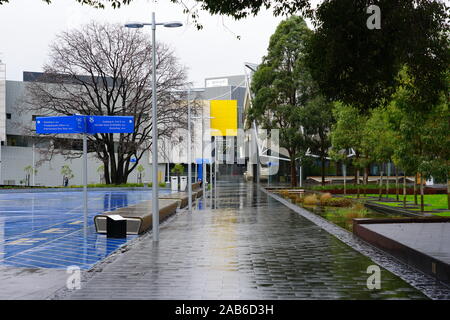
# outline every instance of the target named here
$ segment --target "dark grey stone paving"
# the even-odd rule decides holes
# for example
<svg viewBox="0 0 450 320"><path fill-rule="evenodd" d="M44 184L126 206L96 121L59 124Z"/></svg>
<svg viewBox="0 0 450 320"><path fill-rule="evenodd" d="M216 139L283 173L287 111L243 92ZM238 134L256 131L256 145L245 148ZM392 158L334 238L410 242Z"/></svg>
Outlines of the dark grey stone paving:
<svg viewBox="0 0 450 320"><path fill-rule="evenodd" d="M366 288L367 267L375 263L311 222L255 188L250 184L225 184L219 186L217 208L196 210L191 214L182 211L161 229L159 245L153 245L150 234L140 238L125 252L87 273L81 290L70 292L61 292L54 298L85 299L393 299L425 299L425 295L383 268L381 278L381 290L370 290Z"/></svg>

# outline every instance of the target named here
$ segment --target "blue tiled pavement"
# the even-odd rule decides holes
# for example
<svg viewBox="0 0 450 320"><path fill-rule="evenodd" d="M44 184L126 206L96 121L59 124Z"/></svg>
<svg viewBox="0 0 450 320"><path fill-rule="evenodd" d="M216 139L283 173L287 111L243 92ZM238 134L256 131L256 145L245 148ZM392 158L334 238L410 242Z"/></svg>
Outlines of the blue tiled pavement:
<svg viewBox="0 0 450 320"><path fill-rule="evenodd" d="M75 265L87 270L136 236L129 236L125 239L108 239L105 235L97 234L94 226L93 217L99 213L116 209L151 199L151 190L146 191L93 191L88 193L89 201L87 235L84 231L83 204L82 192L11 193L5 194L0 194L0 266L36 268L64 268Z"/></svg>

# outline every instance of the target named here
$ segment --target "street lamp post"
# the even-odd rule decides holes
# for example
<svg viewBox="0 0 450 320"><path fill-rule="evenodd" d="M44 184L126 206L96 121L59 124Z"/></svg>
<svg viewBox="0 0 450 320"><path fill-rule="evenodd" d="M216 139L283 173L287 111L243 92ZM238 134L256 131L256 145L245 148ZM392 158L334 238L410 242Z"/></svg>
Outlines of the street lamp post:
<svg viewBox="0 0 450 320"><path fill-rule="evenodd" d="M188 209L191 214L192 211L192 157L191 124L191 107L190 100L191 92L202 92L205 90L203 89L191 89L189 86L187 95L188 95L187 99L188 107L188 192L189 202Z"/></svg>
<svg viewBox="0 0 450 320"><path fill-rule="evenodd" d="M156 79L156 26L160 25L171 28L183 26L181 22L172 22L156 23L155 14L153 11L152 16L152 23L145 23L135 22L126 24L125 27L132 28L142 28L148 25L152 27L152 160L153 164L152 169L152 197L153 233L153 241L158 242L159 240L159 203L158 198L159 194L158 175L158 146L157 142L158 136L157 123L157 102Z"/></svg>
<svg viewBox="0 0 450 320"><path fill-rule="evenodd" d="M202 116L200 117L192 117L192 119L201 119L202 129L201 145L202 151L202 180L203 194L203 198L206 199L206 193L205 178L207 174L206 169L206 164L204 160L204 120L213 119L215 118L213 117L204 117L203 112L203 108L202 110Z"/></svg>

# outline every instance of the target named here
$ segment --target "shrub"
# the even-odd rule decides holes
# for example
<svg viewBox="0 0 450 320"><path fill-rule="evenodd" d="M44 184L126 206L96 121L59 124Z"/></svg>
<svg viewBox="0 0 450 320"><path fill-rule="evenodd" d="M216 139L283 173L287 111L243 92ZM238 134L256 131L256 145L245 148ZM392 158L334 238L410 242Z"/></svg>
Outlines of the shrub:
<svg viewBox="0 0 450 320"><path fill-rule="evenodd" d="M357 202L353 204L352 209L352 210L357 211L367 211L366 208L363 203L359 202Z"/></svg>
<svg viewBox="0 0 450 320"><path fill-rule="evenodd" d="M364 206L363 204L359 203L355 203L347 212L346 210L345 216L350 219L357 218L363 218L367 215L368 211Z"/></svg>
<svg viewBox="0 0 450 320"><path fill-rule="evenodd" d="M288 194L288 198L293 201L296 201L297 197L297 195L295 194Z"/></svg>
<svg viewBox="0 0 450 320"><path fill-rule="evenodd" d="M316 194L310 194L312 195L308 195L304 198L303 203L306 205L317 205L319 201Z"/></svg>
<svg viewBox="0 0 450 320"><path fill-rule="evenodd" d="M282 191L279 191L279 193L283 198L287 198L288 194L289 194L288 191L284 190L280 190Z"/></svg>
<svg viewBox="0 0 450 320"><path fill-rule="evenodd" d="M337 197L328 199L326 204L327 206L340 207L348 207L352 206L353 203L351 199L345 198L340 198Z"/></svg>
<svg viewBox="0 0 450 320"><path fill-rule="evenodd" d="M184 166L181 164L175 164L174 168L171 169L171 171L172 173L178 175L176 176L181 176L184 172Z"/></svg>
<svg viewBox="0 0 450 320"><path fill-rule="evenodd" d="M331 198L332 200L332 195L329 193L325 193L320 196L320 201L321 205L326 205Z"/></svg>
<svg viewBox="0 0 450 320"><path fill-rule="evenodd" d="M302 195L298 195L296 199L296 203L300 204L304 203L304 198L306 198Z"/></svg>

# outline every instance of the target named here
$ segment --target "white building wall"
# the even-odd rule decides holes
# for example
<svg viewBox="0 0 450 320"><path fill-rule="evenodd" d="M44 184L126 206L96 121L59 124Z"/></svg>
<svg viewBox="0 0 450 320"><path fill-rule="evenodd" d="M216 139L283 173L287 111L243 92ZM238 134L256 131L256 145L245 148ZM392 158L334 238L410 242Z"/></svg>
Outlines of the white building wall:
<svg viewBox="0 0 450 320"><path fill-rule="evenodd" d="M61 155L55 155L51 161L43 162L41 166L36 167L37 171L35 178L35 184L43 186L61 186L63 183L60 172L63 165L69 165L74 174L74 178L70 180L69 185L82 185L82 158L78 159L67 160ZM25 179L26 174L24 170L25 166L32 166L33 152L33 148L23 147L2 146L3 163L2 170L2 184L12 184L19 185L21 180ZM95 184L100 183L100 176L97 170L102 164L99 160L95 158L94 154L89 154L88 159L88 184ZM151 181L151 165L145 161L141 162L145 169L143 181ZM137 183L137 169L130 174L128 181L130 183ZM40 155L37 149L34 155L37 163L40 159ZM160 164L159 169L164 177L165 172L165 166Z"/></svg>

